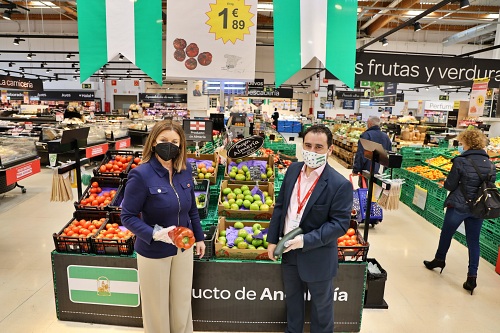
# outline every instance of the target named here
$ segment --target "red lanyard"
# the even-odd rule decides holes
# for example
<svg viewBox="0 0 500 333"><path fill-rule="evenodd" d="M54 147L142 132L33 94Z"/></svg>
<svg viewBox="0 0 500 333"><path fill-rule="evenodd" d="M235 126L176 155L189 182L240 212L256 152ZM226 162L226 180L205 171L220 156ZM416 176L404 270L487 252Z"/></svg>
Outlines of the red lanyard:
<svg viewBox="0 0 500 333"><path fill-rule="evenodd" d="M300 214L310 196L311 196L312 192L314 189L319 180L320 176L321 175L319 175L306 194L306 195L302 201L300 199L300 193L301 173L299 174L298 183L298 188L297 197L299 205L297 210L297 214Z"/></svg>

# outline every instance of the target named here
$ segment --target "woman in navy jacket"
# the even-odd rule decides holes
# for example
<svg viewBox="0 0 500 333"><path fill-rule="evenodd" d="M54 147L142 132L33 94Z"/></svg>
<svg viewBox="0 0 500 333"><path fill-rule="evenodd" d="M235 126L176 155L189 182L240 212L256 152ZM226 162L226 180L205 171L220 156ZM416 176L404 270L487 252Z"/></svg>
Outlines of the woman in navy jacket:
<svg viewBox="0 0 500 333"><path fill-rule="evenodd" d="M135 244L139 275L142 305L143 322L145 332L174 332L184 333L193 332L191 309L191 298L193 267L193 249L182 251L173 245L167 233L177 226L187 227L193 230L196 240L196 250L201 259L205 251L204 237L195 200L191 166L185 162L187 157L185 135L181 126L167 120L156 123L146 141L143 151L142 163L129 173L122 206L121 220L123 224L137 236Z"/></svg>
<svg viewBox="0 0 500 333"><path fill-rule="evenodd" d="M463 153L459 156L453 159L453 165L445 182L444 187L451 192L445 201L444 206L447 208L436 254L434 260L430 261L424 261L424 264L428 269L441 268L441 273L445 266L446 255L449 249L453 235L463 221L465 225L466 239L469 252L469 262L467 278L466 282L463 284L463 288L473 293L474 288L477 286L476 281L480 252L479 237L483 219L473 215L466 199L475 200L481 181L471 161L475 163L481 174L481 178L484 179L489 175L491 181L495 181L496 174L488 155L484 149L487 143L487 138L480 130L468 130L459 134L458 139L463 147Z"/></svg>

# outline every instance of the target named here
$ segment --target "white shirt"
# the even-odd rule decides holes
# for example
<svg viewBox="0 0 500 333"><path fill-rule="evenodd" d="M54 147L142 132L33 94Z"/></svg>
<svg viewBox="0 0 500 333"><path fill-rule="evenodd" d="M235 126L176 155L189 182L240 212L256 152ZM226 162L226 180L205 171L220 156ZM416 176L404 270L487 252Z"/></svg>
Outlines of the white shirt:
<svg viewBox="0 0 500 333"><path fill-rule="evenodd" d="M294 229L298 226L294 224L300 221L304 212L310 197L305 201L304 206L298 215L297 212L299 205L299 201L297 197L299 185L298 179L296 180L290 199L290 201L285 220L284 234L286 234ZM307 193L316 180L320 177L324 170L326 166L326 164L312 171L308 177L306 174L306 166L305 163L300 172L301 177L300 188L301 196L300 201L304 200Z"/></svg>

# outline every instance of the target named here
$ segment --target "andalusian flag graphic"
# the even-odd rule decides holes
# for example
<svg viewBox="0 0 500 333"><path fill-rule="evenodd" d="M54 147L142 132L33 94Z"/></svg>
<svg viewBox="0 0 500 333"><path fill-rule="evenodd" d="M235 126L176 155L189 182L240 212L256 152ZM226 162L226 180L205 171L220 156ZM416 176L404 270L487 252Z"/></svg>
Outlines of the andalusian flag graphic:
<svg viewBox="0 0 500 333"><path fill-rule="evenodd" d="M158 83L162 84L162 7L161 0L79 0L77 4L80 65L80 78L82 82L98 71L101 67L120 53Z"/></svg>
<svg viewBox="0 0 500 333"><path fill-rule="evenodd" d="M274 0L274 33L275 83L278 87L311 61L312 57L317 57L327 69L350 88L354 88L355 74L357 21L357 0Z"/></svg>
<svg viewBox="0 0 500 333"><path fill-rule="evenodd" d="M67 267L69 296L70 300L75 303L82 303L108 305L131 307L136 307L140 305L140 296L138 272L137 269L131 268L98 267L94 266L89 266L71 265Z"/></svg>

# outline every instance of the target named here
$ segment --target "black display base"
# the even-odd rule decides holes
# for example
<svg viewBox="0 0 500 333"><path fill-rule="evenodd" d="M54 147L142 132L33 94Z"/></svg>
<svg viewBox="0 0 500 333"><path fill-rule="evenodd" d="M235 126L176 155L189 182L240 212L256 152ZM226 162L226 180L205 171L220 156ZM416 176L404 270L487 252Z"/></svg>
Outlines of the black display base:
<svg viewBox="0 0 500 333"><path fill-rule="evenodd" d="M388 305L385 300L384 301L383 299L381 304L365 304L363 308L366 309L388 309L389 306Z"/></svg>

